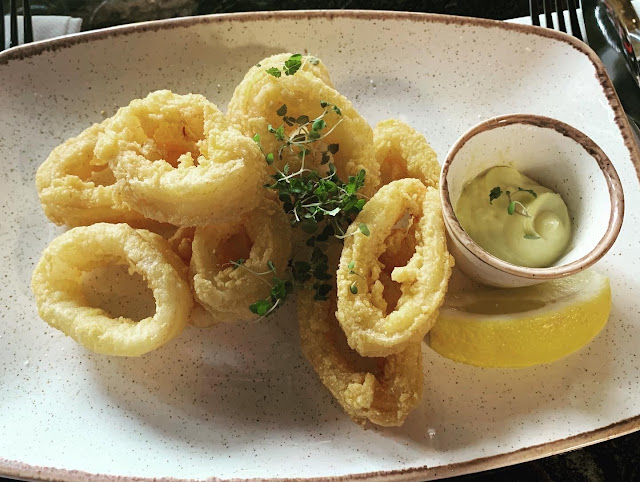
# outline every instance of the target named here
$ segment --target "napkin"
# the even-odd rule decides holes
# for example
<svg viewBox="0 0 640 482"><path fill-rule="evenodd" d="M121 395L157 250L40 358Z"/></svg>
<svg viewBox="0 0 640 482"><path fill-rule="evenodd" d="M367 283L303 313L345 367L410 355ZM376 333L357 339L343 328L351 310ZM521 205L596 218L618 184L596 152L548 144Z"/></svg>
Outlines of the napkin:
<svg viewBox="0 0 640 482"><path fill-rule="evenodd" d="M67 16L33 16L32 21L34 36L34 41L43 40L66 35L79 32L81 28L82 18L75 18ZM4 16L5 31L5 48L8 48L10 35L10 19L8 15ZM18 18L19 44L23 43L23 19L21 15Z"/></svg>

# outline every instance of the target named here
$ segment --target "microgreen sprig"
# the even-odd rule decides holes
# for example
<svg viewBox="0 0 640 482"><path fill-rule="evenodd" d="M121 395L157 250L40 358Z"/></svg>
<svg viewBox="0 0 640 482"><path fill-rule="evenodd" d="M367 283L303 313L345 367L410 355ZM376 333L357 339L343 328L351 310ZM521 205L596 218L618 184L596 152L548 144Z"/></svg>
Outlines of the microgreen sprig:
<svg viewBox="0 0 640 482"><path fill-rule="evenodd" d="M315 170L302 173L295 177L284 177L279 174L274 175L276 182L269 187L276 191L284 209L289 216L292 227L299 228L308 235L305 245L312 248L310 261L297 261L292 264L292 272L294 280L303 283L311 279L315 279L313 286L316 292L315 299L324 301L333 286L328 282L332 277L328 272L328 257L322 250L329 238L334 237L340 239L358 232L368 236L370 233L367 225L362 222L354 233L347 234L348 228L367 201L358 196L358 190L364 185L365 173L363 169L355 176L350 176L346 184L339 179L334 165L330 163L328 176L322 176Z"/></svg>
<svg viewBox="0 0 640 482"><path fill-rule="evenodd" d="M355 261L350 261L348 265L349 274L351 275L355 275L366 281L366 279L361 274L354 270L355 266ZM350 292L353 294L357 294L358 292L357 282L355 281L354 280L350 286Z"/></svg>
<svg viewBox="0 0 640 482"><path fill-rule="evenodd" d="M503 194L505 194L509 202L507 208L507 213L510 215L517 214L527 218L532 219L532 216L528 212L524 205L521 202L513 200L511 196L513 194L508 190L502 191L501 187L497 186L492 188L489 194L489 202L491 204ZM517 187L517 192L525 192L536 198L538 197L537 193L531 189L525 189L521 187ZM530 240L541 239L536 233L525 233L523 238Z"/></svg>
<svg viewBox="0 0 640 482"><path fill-rule="evenodd" d="M284 63L283 68L273 67L266 69L267 73L277 78L281 77L283 72L286 76L293 75L302 67L302 54L297 53L290 56ZM314 65L318 64L318 59L312 58L311 57L310 62Z"/></svg>
<svg viewBox="0 0 640 482"><path fill-rule="evenodd" d="M287 150L301 160L303 168L305 157L313 153L319 153L321 157L321 164L327 164L339 150L339 144L335 143L327 145L325 149L320 151L316 150L317 143L330 135L344 119L340 118L331 128L327 129L327 123L325 118L331 110L341 117L342 113L338 107L330 103L322 101L320 104L324 109L321 115L312 120L306 114L295 117L287 115L289 109L285 103L276 110L276 114L281 117L284 123L276 128L269 124L267 129L281 144L277 154L279 159L283 160L283 151ZM273 164L275 158L272 153L266 155L268 164ZM295 128L289 135L285 131L285 124ZM292 176L299 174L295 172Z"/></svg>
<svg viewBox="0 0 640 482"><path fill-rule="evenodd" d="M267 265L269 270L261 273L255 272L244 265L245 259L241 259L231 262L235 269L242 267L258 277L271 287L269 295L266 299L258 300L249 306L250 311L258 315L262 318L270 315L281 305L285 302L288 296L293 290L293 284L288 280L279 278L276 273L276 269L272 261L268 261ZM262 276L273 273L272 282L270 283L263 279Z"/></svg>
<svg viewBox="0 0 640 482"><path fill-rule="evenodd" d="M285 103L276 110L276 114L282 118L283 124L277 127L269 125L267 130L281 145L276 153L264 153L260 135L256 134L253 138L264 154L266 162L276 169L272 183L265 185L276 192L284 210L288 215L293 228L299 228L308 235L305 245L311 248L310 259L289 262L292 280L301 284L312 281L316 300L326 300L334 284L329 282L333 277L329 272L329 258L323 250L327 241L332 237L340 239L357 234L370 235L369 228L362 222L354 232L346 232L367 201L357 192L364 186L366 174L363 169L353 176L349 176L346 182L339 178L333 158L339 151L340 146L336 143L327 144L322 142L342 121L342 110L331 102L321 101L320 106L325 110L313 120L308 115L288 116L288 108ZM299 158L301 162L299 168L292 173L288 163L280 170L274 164L276 156L282 161L285 150ZM327 172L321 174L317 170L305 168L305 158L312 154L318 156L321 165L326 165ZM328 117L331 112L340 118L330 126ZM275 309L278 304L274 301L267 310ZM293 128L291 132L286 131L285 125ZM260 300L260 306L266 306L265 300Z"/></svg>
<svg viewBox="0 0 640 482"><path fill-rule="evenodd" d="M508 190L504 191L498 186L492 188L489 194L489 201L491 205L494 200L498 199L502 194L505 194L509 202L507 209L509 215L517 214L528 218L532 217L528 213L525 207L521 202L513 200L511 197L512 193ZM530 194L535 198L537 198L537 194L531 189L525 189L518 187L518 192L526 192Z"/></svg>

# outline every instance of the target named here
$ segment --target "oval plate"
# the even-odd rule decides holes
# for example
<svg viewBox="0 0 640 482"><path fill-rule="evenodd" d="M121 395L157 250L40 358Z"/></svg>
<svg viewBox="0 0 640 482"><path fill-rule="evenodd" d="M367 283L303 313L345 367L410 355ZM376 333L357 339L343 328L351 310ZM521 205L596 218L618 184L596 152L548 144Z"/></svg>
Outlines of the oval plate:
<svg viewBox="0 0 640 482"><path fill-rule="evenodd" d="M0 437L0 474L33 479L106 480L119 477L185 479L266 478L433 478L471 472L548 455L633 431L640 427L640 363L637 356L640 339L639 227L637 210L628 209L620 238L598 267L610 276L613 289L613 310L607 328L585 349L555 364L519 370L492 370L460 365L440 357L425 346L425 397L402 429L363 429L351 422L324 389L300 353L293 306L268 321L202 330L191 328L167 346L139 359L111 358L90 353L38 319L29 285L30 273L43 248L59 231L42 215L34 184L34 172L54 146L136 98L156 89L201 93L223 108L246 70L265 56L282 51L309 51L326 61L338 90L350 98L371 124L389 117L404 119L424 133L441 158L459 135L484 118L519 112L547 115L569 123L592 137L612 159L624 185L628 206L640 206L638 151L616 95L595 53L572 38L552 31L491 21L422 14L351 11L318 11L238 14L179 19L118 27L25 46L0 54L0 202L3 214L0 230L4 253L1 266Z"/></svg>

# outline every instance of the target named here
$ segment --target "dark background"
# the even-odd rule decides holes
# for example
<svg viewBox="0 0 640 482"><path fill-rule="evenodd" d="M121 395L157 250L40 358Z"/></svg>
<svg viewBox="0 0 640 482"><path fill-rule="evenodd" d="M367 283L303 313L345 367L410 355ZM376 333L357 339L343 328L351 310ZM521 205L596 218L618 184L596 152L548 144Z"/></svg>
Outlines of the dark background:
<svg viewBox="0 0 640 482"><path fill-rule="evenodd" d="M83 18L83 30L89 30L132 22L201 14L267 10L330 9L354 9L397 10L436 13L497 19L501 20L529 15L529 0L420 0L375 0L369 1L347 0L180 0L118 0L43 0L32 3L32 14L37 15L69 15ZM527 463L481 473L449 479L456 482L521 481L561 481L565 482L602 481L640 481L640 432L571 452ZM3 0L5 12L8 12L8 0ZM0 481L8 480L0 477Z"/></svg>
<svg viewBox="0 0 640 482"><path fill-rule="evenodd" d="M44 0L36 1L32 0L32 14L37 15L69 15L83 18L83 31L138 21L202 14L264 10L335 9L358 9L391 10L425 12L498 19L500 20L528 15L528 0L386 0L230 0L157 0L153 2L149 0ZM9 0L2 0L7 13Z"/></svg>

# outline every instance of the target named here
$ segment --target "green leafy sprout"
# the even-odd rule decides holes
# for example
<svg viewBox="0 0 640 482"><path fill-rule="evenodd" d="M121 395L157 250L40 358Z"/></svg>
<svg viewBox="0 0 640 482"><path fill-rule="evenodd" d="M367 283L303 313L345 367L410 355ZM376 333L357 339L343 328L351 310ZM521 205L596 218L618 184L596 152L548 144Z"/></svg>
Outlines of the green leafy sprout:
<svg viewBox="0 0 640 482"><path fill-rule="evenodd" d="M253 138L263 152L266 162L276 170L271 182L265 186L276 192L293 228L298 228L307 234L305 242L310 252L308 259L289 261L292 281L301 284L312 282L316 300L326 300L333 287L333 276L329 272L329 258L325 252L326 244L331 237L341 239L358 234L370 236L369 228L362 222L356 229L348 230L355 218L367 202L358 191L364 186L366 174L363 169L345 181L339 178L332 157L339 152L339 144L322 142L343 121L341 109L332 103L321 101L320 106L325 110L313 120L308 115L288 116L288 108L285 103L276 110L277 115L282 118L283 124L277 127L269 125L267 130L280 144L277 153L263 151L260 134L256 134ZM280 170L274 163L277 158L282 160L287 153L300 159L300 167L292 172L288 163ZM325 173L305 167L305 159L312 154L327 168ZM277 307L277 298L273 300L260 300L261 311L265 310L265 301L273 301L266 312ZM339 116L337 122L328 125L329 113ZM288 133L285 126L293 128Z"/></svg>
<svg viewBox="0 0 640 482"><path fill-rule="evenodd" d="M366 281L365 279L361 274L354 270L355 265L355 261L351 260L348 264L349 275L355 275ZM358 293L357 281L353 281L351 285L350 286L350 292L354 295Z"/></svg>
<svg viewBox="0 0 640 482"><path fill-rule="evenodd" d="M510 215L517 214L530 219L533 218L529 214L525 207L521 202L513 200L511 191L507 190L503 191L498 185L497 187L492 188L489 194L489 203L492 204L494 200L498 199L504 194L508 200L507 213ZM531 189L525 189L521 187L518 187L517 192L525 192L530 194L533 198L537 198L537 193ZM540 237L535 234L529 234L524 234L524 238L531 240L540 239Z"/></svg>
<svg viewBox="0 0 640 482"><path fill-rule="evenodd" d="M293 75L302 67L303 63L303 59L302 54L297 53L292 55L286 60L281 68L276 67L272 67L266 70L267 73L277 78L281 77L283 73L287 76ZM307 60L313 65L317 65L319 61L317 58L311 57Z"/></svg>
<svg viewBox="0 0 640 482"><path fill-rule="evenodd" d="M508 190L504 191L498 186L496 186L490 191L489 196L489 201L491 205L495 199L500 198L502 194L505 194L508 199L509 203L507 209L508 215L518 214L525 217L529 218L531 217L528 213L525 207L522 203L518 201L514 201L511 197L512 193ZM525 189L518 187L518 192L526 192L530 194L535 198L537 198L537 194L531 189Z"/></svg>
<svg viewBox="0 0 640 482"><path fill-rule="evenodd" d="M266 299L258 300L249 306L250 311L262 318L270 315L281 305L285 302L288 296L293 290L293 286L291 281L286 279L282 279L277 276L276 268L270 259L267 263L268 270L264 272L256 272L245 265L245 259L241 258L236 261L229 262L233 267L233 269L242 268L256 276L270 287L269 295ZM272 274L271 283L265 280L263 276Z"/></svg>

